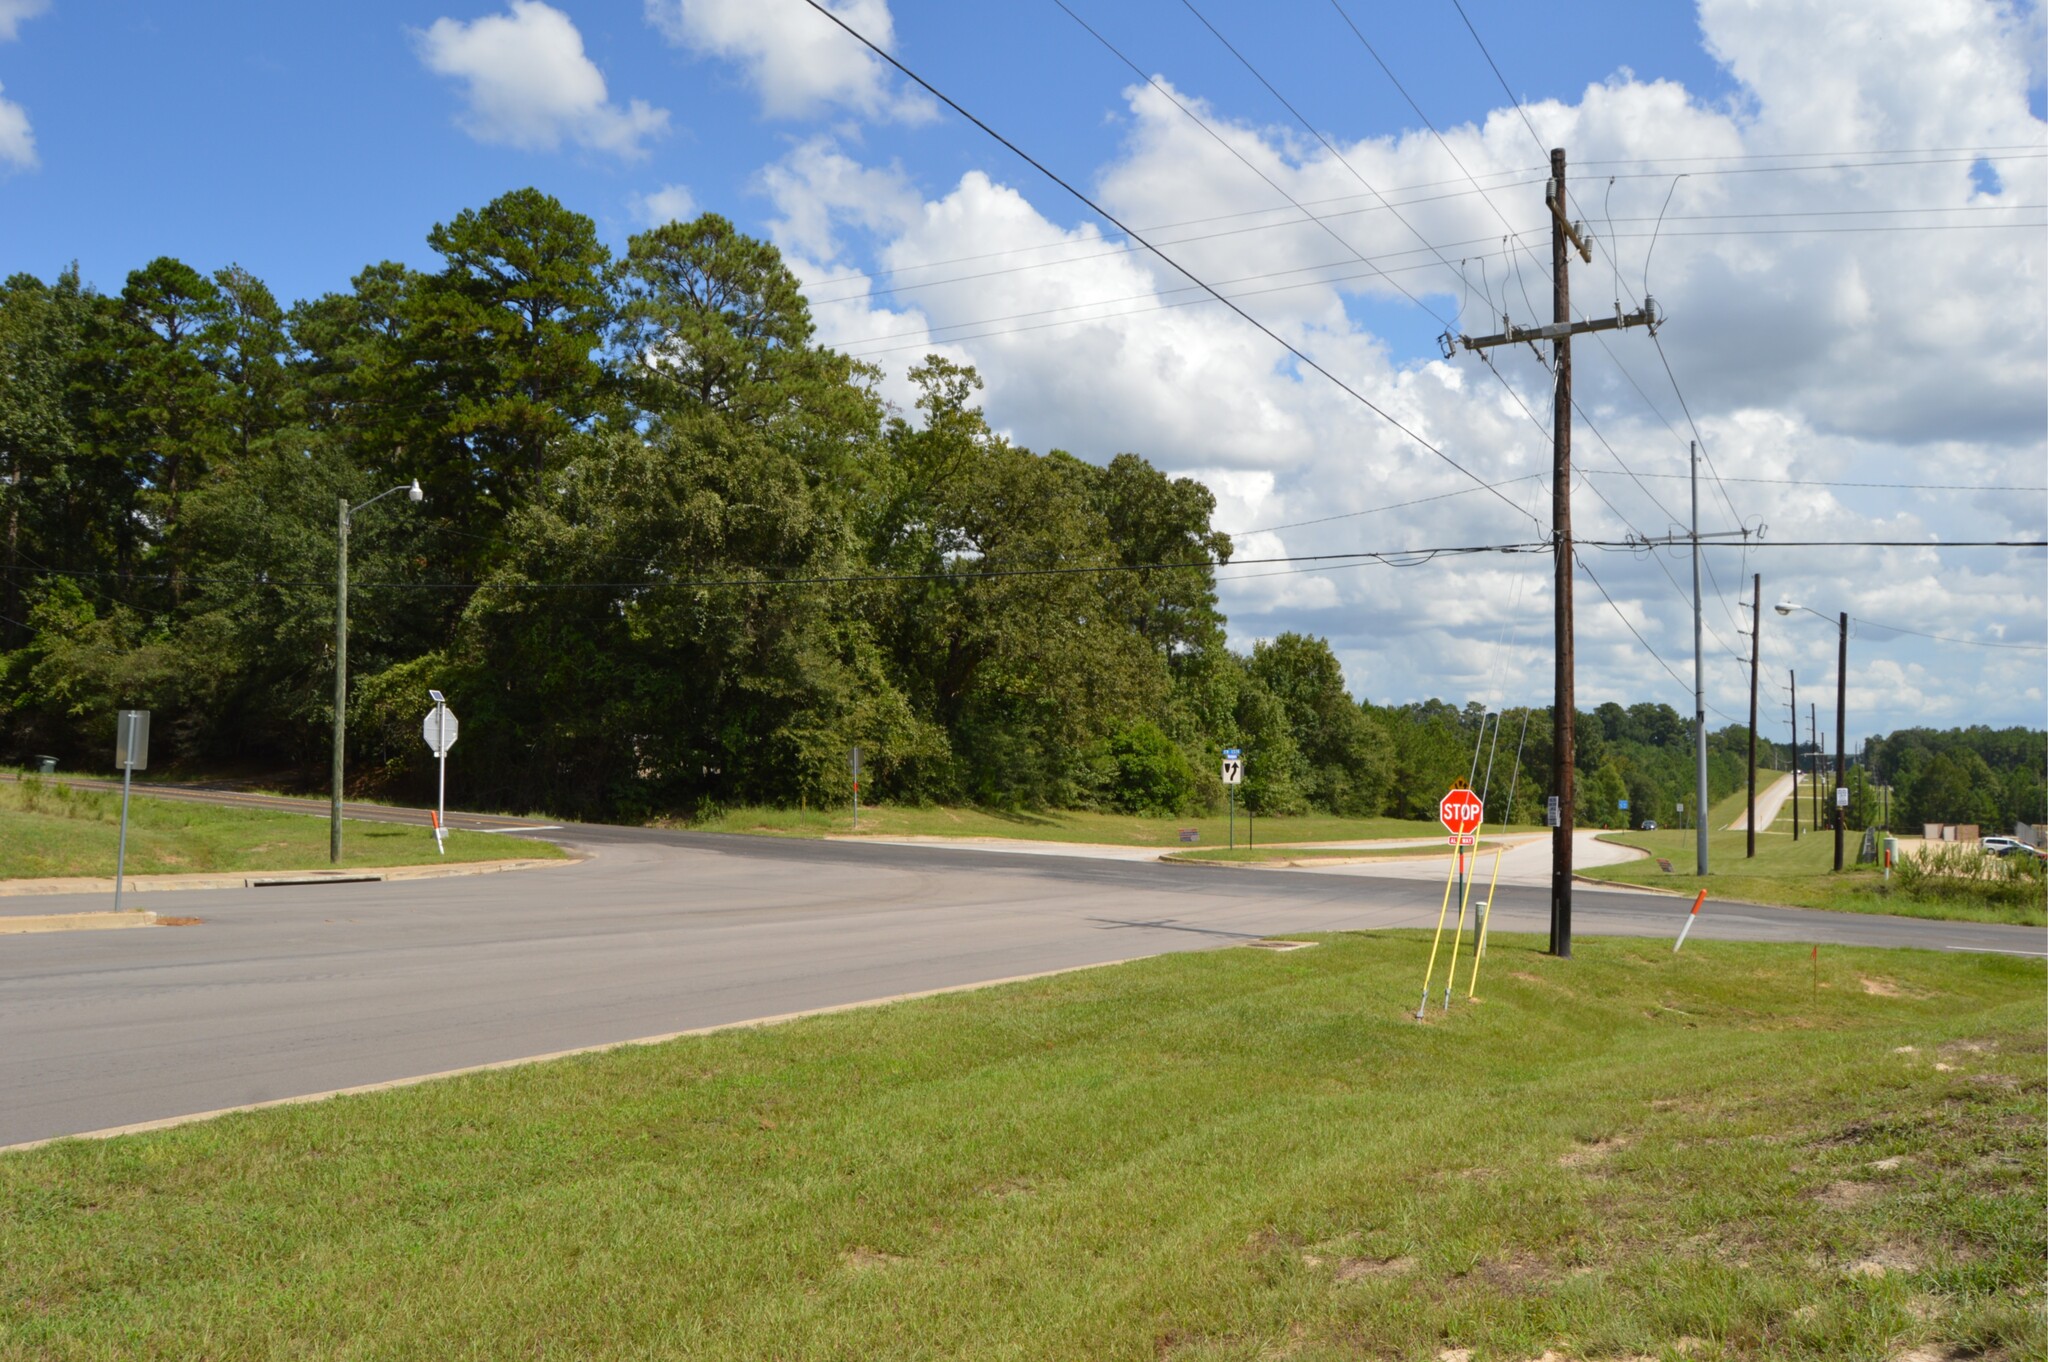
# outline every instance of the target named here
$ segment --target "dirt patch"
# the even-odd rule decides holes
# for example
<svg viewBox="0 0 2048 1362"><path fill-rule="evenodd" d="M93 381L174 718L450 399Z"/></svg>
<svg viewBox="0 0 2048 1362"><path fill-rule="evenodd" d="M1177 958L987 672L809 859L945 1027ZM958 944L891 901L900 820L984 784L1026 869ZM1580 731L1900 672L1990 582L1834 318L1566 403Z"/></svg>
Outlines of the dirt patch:
<svg viewBox="0 0 2048 1362"><path fill-rule="evenodd" d="M194 916L159 916L156 920L156 925L162 927L183 927L203 925L204 920Z"/></svg>
<svg viewBox="0 0 2048 1362"><path fill-rule="evenodd" d="M1870 977L1861 977L1859 981L1864 993L1885 997L1899 997L1903 996L1897 985L1888 980Z"/></svg>
<svg viewBox="0 0 2048 1362"><path fill-rule="evenodd" d="M1516 1253L1504 1258L1486 1261L1478 1266L1472 1275L1502 1295L1521 1294L1544 1289L1556 1280L1558 1274L1548 1262L1530 1254Z"/></svg>
<svg viewBox="0 0 2048 1362"><path fill-rule="evenodd" d="M1866 1165L1869 1169L1881 1171L1893 1171L1911 1161L1909 1156L1899 1155L1877 1160Z"/></svg>
<svg viewBox="0 0 2048 1362"><path fill-rule="evenodd" d="M884 1269L891 1265L904 1261L904 1257L865 1247L857 1247L842 1255L842 1261L848 1269L859 1272Z"/></svg>
<svg viewBox="0 0 2048 1362"><path fill-rule="evenodd" d="M1608 1157L1629 1145L1629 1137L1605 1137L1582 1143L1578 1148L1568 1152L1558 1159L1559 1165L1565 1167L1582 1167L1596 1165Z"/></svg>
<svg viewBox="0 0 2048 1362"><path fill-rule="evenodd" d="M1388 1258L1347 1257L1339 1260L1334 1276L1335 1283L1343 1284L1370 1278L1404 1275L1415 1270L1416 1261L1407 1255Z"/></svg>
<svg viewBox="0 0 2048 1362"><path fill-rule="evenodd" d="M1923 1265L1920 1255L1910 1247L1901 1245L1886 1245L1848 1264L1844 1270L1846 1276L1880 1279L1889 1275L1911 1273L1919 1270Z"/></svg>
<svg viewBox="0 0 2048 1362"><path fill-rule="evenodd" d="M1879 1195L1880 1189L1869 1183L1844 1180L1833 1182L1816 1194L1816 1201L1830 1209L1842 1210L1852 1208L1866 1203Z"/></svg>

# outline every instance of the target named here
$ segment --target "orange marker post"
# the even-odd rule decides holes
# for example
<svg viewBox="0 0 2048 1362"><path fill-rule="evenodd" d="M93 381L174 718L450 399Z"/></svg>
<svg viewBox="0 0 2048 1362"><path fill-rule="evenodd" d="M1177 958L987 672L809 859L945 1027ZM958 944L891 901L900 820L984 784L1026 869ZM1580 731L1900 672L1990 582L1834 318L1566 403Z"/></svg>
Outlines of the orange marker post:
<svg viewBox="0 0 2048 1362"><path fill-rule="evenodd" d="M1675 954L1683 944L1706 896L1706 891L1702 888L1690 910L1684 925L1674 945Z"/></svg>

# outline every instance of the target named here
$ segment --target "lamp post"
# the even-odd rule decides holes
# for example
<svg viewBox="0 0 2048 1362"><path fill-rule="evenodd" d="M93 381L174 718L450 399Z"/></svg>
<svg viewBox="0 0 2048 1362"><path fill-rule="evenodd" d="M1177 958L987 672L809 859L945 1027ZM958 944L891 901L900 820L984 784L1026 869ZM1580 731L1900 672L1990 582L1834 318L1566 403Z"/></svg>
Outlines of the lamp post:
<svg viewBox="0 0 2048 1362"><path fill-rule="evenodd" d="M1839 793L1845 788L1845 762L1846 720L1845 715L1847 644L1849 617L1845 611L1838 615L1839 636L1837 678L1837 738L1835 768L1834 849L1834 871L1841 872L1844 862L1844 807ZM1781 616L1788 616L1795 610L1801 610L1827 621L1827 615L1790 601L1782 601L1774 607Z"/></svg>
<svg viewBox="0 0 2048 1362"><path fill-rule="evenodd" d="M330 861L338 865L342 854L342 813L347 680L348 574L348 545L352 515L391 495L406 491L411 502L420 503L425 495L415 479L408 484L399 484L351 508L346 496L339 497L337 585L335 624L335 662L330 811Z"/></svg>

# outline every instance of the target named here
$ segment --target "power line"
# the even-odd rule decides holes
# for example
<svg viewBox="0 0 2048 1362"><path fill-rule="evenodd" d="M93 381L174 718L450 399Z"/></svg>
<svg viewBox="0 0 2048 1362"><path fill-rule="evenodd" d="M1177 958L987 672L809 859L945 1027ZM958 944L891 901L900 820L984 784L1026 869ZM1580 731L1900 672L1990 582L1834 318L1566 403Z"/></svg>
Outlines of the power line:
<svg viewBox="0 0 2048 1362"><path fill-rule="evenodd" d="M711 578L644 577L626 581L543 581L490 578L480 581L351 581L351 589L558 590L617 590L746 588L940 581L967 582L996 579L1128 574L1175 571L1215 571L1226 567L1308 563L1360 565L1370 562L1392 567L1418 566L1442 557L1549 552L1548 541L1525 541L1494 544L1427 546L1276 556L1220 562L1062 564L1014 568L956 568L923 572L861 572L788 576L727 576ZM333 588L332 580L297 581L257 575L243 577L179 575L179 580L194 584L257 585L279 587ZM70 577L121 577L135 582L166 583L172 575L52 569L49 574ZM775 573L785 568L734 566L727 571Z"/></svg>
<svg viewBox="0 0 2048 1362"><path fill-rule="evenodd" d="M1775 152L1752 152L1691 156L1629 158L1579 161L1580 166L1685 164L1698 162L1809 157L1878 156L1883 155L1906 156L1943 155L1954 153L1968 153L1980 158L1989 153L2039 151L2043 149L2039 143L1926 148L1854 149Z"/></svg>
<svg viewBox="0 0 2048 1362"><path fill-rule="evenodd" d="M1958 157L1900 160L1851 162L1787 166L1760 166L1694 170L1686 173L1699 176L1710 176L1867 169L1876 168L1899 168L1932 165L1966 164L1987 158L1967 155ZM1616 172L1610 178L1623 179L1660 179L1668 177L1669 171L1641 171L1637 172ZM1999 160L2035 160L2048 159L2048 152L2034 151L2028 153L1998 156ZM1616 164L1611 161L1593 164Z"/></svg>
<svg viewBox="0 0 2048 1362"><path fill-rule="evenodd" d="M1464 9L1460 0L1452 0L1453 5L1484 57L1504 92L1509 98L1541 154L1547 158L1548 152L1521 102L1509 86L1498 65Z"/></svg>
<svg viewBox="0 0 2048 1362"><path fill-rule="evenodd" d="M1472 494L1479 488L1462 488L1455 491L1363 510L1253 529L1221 531L1233 538L1321 524L1385 512ZM1494 485L1504 487L1533 479L1541 479L1543 475L1531 473L1518 478L1507 479Z"/></svg>
<svg viewBox="0 0 2048 1362"><path fill-rule="evenodd" d="M2048 493L2048 485L1978 484L1940 484L1846 481L1812 479L1728 476L1724 481L1733 483L1897 490L1992 491L2034 493ZM1687 474L1653 473L1638 474L1645 478L1684 480Z"/></svg>
<svg viewBox="0 0 2048 1362"><path fill-rule="evenodd" d="M1164 263L1215 297L1218 301L1314 371L1448 465L1493 493L1498 499L1521 514L1522 510L1494 487L1407 426L1255 317L1213 288L1072 185L851 26L818 0L805 0L808 5L875 54L1118 229L1147 247Z"/></svg>
<svg viewBox="0 0 2048 1362"><path fill-rule="evenodd" d="M1178 109L1241 163L1256 174L1276 192L1303 214L1305 221L1313 222L1357 260L1363 263L1370 263L1365 256L1328 225L1327 221L1318 217L1293 197L1288 191L1219 134L1204 120L1154 77L1149 75L1103 35L1084 20L1063 0L1052 0L1056 5L1080 26L1142 79L1173 102ZM1379 275L1398 290L1412 303L1428 312L1442 324L1449 325L1436 310L1410 292L1384 272L1375 270ZM1228 42L1201 16L1199 11L1194 10L1192 4L1186 6L1229 48ZM1381 204L1393 211L1382 197ZM1270 91L1274 88L1268 83L1267 87ZM1328 149L1329 145L1325 140L1324 144ZM1335 148L1329 148L1336 155ZM1396 210L1396 218L1401 217ZM1289 104L1290 112L1294 111ZM1282 104L1286 103L1283 97Z"/></svg>
<svg viewBox="0 0 2048 1362"><path fill-rule="evenodd" d="M1851 624L1865 624L1897 634L1904 634L1932 640L1977 647L2042 652L2048 652L2048 645L2000 642L1971 639L1925 632L1888 624L1859 616L1851 615Z"/></svg>
<svg viewBox="0 0 2048 1362"><path fill-rule="evenodd" d="M1758 539L1743 543L1703 539L1701 547L1727 549L1882 547L1939 549L1962 548L2048 548L2048 540L1807 540L1794 541ZM1643 546L1640 542L1575 540L1578 545L1613 550L1640 550Z"/></svg>

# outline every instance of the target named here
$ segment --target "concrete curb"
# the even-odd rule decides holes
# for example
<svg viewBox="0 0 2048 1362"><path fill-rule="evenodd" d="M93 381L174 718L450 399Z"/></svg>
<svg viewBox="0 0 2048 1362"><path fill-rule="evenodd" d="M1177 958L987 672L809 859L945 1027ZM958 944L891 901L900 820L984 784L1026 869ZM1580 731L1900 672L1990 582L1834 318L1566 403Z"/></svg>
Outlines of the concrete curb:
<svg viewBox="0 0 2048 1362"><path fill-rule="evenodd" d="M154 911L125 910L48 915L0 917L0 934L18 934L117 929L154 926L158 920Z"/></svg>
<svg viewBox="0 0 2048 1362"><path fill-rule="evenodd" d="M428 879L576 865L588 857L572 852L563 859L517 859L389 867L368 867L340 872L355 878L377 877L387 881ZM126 876L123 880L123 893L235 889L247 888L252 877L271 879L293 877L301 872L290 871L246 872ZM0 897L84 893L113 894L113 877L51 877L0 881ZM310 876L318 872L302 872Z"/></svg>
<svg viewBox="0 0 2048 1362"><path fill-rule="evenodd" d="M1351 857L1317 857L1298 859L1262 861L1224 861L1203 859L1197 857L1179 858L1170 853L1159 857L1160 863L1184 866L1198 865L1253 869L1309 869L1323 867L1397 863L1411 861L1447 860L1449 854L1441 850L1417 848L1412 851L1391 855L1363 855ZM1476 854L1484 855L1501 850L1512 850L1512 847L1487 846Z"/></svg>
<svg viewBox="0 0 2048 1362"><path fill-rule="evenodd" d="M0 1155L37 1149L67 1140L98 1140L163 1130L231 1115L406 1088L436 1081L497 1071L738 1030L763 1028L802 1020L906 1002L1035 981L1154 958L1139 956L1067 967L760 1017L468 1066L432 1073L270 1100L2 1146ZM1290 943L1290 948L1316 943Z"/></svg>

